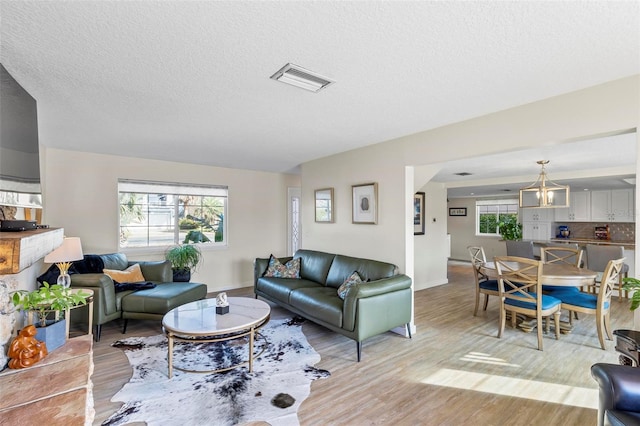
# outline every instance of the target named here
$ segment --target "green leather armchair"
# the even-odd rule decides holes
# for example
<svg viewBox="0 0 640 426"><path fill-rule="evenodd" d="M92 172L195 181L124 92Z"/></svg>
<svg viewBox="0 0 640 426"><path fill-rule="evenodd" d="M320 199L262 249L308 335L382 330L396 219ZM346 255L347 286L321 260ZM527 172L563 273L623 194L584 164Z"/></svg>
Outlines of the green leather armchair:
<svg viewBox="0 0 640 426"><path fill-rule="evenodd" d="M99 255L103 262L105 269L123 270L136 263L140 265L142 273L146 281L156 284L156 288L134 291L129 290L116 292L113 280L107 275L101 273L71 274L71 287L78 288L86 288L94 291L94 306L93 323L95 327L95 340L99 341L103 324L119 318L125 318L123 333L126 333L126 324L128 319L161 319L165 313L177 306L206 297L207 285L196 283L172 283L173 276L170 261L128 261L126 255L122 253L109 254ZM83 315L82 310L76 309L74 315Z"/></svg>

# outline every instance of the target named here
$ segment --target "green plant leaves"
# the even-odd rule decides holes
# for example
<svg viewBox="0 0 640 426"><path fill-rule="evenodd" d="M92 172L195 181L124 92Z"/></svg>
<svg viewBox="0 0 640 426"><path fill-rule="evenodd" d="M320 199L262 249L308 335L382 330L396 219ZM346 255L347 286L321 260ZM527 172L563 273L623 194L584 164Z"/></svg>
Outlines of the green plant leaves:
<svg viewBox="0 0 640 426"><path fill-rule="evenodd" d="M636 310L640 305L640 280L632 277L623 278L623 285L622 289L629 291L634 291L631 299L631 303L630 310Z"/></svg>
<svg viewBox="0 0 640 426"><path fill-rule="evenodd" d="M522 240L522 224L517 222L518 220L517 216L513 215L503 215L502 219L498 225L499 232L504 240Z"/></svg>
<svg viewBox="0 0 640 426"><path fill-rule="evenodd" d="M34 311L38 313L39 321L42 326L46 325L46 321L48 313L54 311L63 311L74 306L82 304L86 304L86 297L91 295L80 290L68 288L57 284L53 285L44 282L42 286L38 289L30 292L26 290L19 290L13 293L11 301L16 308L25 311Z"/></svg>
<svg viewBox="0 0 640 426"><path fill-rule="evenodd" d="M195 271L202 259L202 255L198 246L191 244L184 244L171 247L166 253L166 259L170 261L174 270L186 270Z"/></svg>

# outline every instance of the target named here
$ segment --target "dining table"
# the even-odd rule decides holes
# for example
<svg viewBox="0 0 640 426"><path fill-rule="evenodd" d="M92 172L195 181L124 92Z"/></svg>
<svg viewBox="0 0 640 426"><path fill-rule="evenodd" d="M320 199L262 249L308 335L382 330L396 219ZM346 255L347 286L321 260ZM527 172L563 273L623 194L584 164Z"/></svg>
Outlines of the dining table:
<svg viewBox="0 0 640 426"><path fill-rule="evenodd" d="M579 287L593 285L598 274L597 272L584 268L580 268L574 265L555 262L557 263L543 263L542 267L541 280L544 285L562 286L571 287ZM482 264L481 268L481 272L492 279L498 279L498 273L494 261L487 261ZM536 327L537 323L536 319L522 318L522 320L517 326L525 332L530 332ZM573 327L569 322L560 321L560 330L562 334L570 333ZM502 262L505 266L516 269L518 268L518 262Z"/></svg>
<svg viewBox="0 0 640 426"><path fill-rule="evenodd" d="M580 268L573 265L555 262L557 263L543 263L542 270L541 279L544 285L575 287L580 287L593 284L598 274L597 272L584 268ZM483 262L481 270L487 276L494 279L498 279L498 274L494 261ZM503 262L507 266L517 268L517 262Z"/></svg>

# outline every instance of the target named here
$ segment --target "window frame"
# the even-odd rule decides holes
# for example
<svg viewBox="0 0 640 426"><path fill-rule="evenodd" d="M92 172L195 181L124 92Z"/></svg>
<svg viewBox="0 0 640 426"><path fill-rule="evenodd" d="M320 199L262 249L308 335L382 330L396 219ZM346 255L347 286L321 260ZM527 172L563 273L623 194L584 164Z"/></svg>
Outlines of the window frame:
<svg viewBox="0 0 640 426"><path fill-rule="evenodd" d="M169 247L183 244L184 235L180 235L179 197L184 196L223 198L222 217L219 222L222 226L222 241L215 241L215 237L208 242L201 242L195 243L202 249L225 249L229 246L228 221L229 193L228 186L185 183L148 181L140 180L119 179L117 187L118 223L118 249L123 252L132 253L140 252L149 253L164 252ZM147 238L147 245L122 246L121 232L124 226L122 222L121 197L123 193L131 193L148 195L166 195L173 196L173 202L167 206L172 211L173 243L149 245L151 240ZM146 228L149 229L149 223Z"/></svg>
<svg viewBox="0 0 640 426"><path fill-rule="evenodd" d="M483 206L493 206L497 207L496 219L496 223L499 223L501 214L512 214L509 212L501 212L501 206L516 206L515 211L516 219L518 219L520 214L519 205L519 199L484 199L482 200L476 200L475 219L475 237L501 237L499 231L499 227L496 227L496 233L480 233L480 214L481 216L480 207Z"/></svg>

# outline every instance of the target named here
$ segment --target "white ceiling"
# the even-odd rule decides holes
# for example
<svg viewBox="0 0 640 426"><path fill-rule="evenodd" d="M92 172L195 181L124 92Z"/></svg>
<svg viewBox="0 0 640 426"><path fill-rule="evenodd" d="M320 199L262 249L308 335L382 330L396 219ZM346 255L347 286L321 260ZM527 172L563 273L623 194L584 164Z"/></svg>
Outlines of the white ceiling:
<svg viewBox="0 0 640 426"><path fill-rule="evenodd" d="M615 135L549 146L542 146L532 149L508 152L448 162L443 164L439 172L433 177L432 181L447 184L449 198L500 196L518 196L518 189L532 184L540 174L541 168L536 161L543 160L550 161L545 167L547 178L557 183L570 186L572 191L583 190L634 188L635 184L624 181L623 179L635 178L637 135L634 131L623 134ZM455 173L471 173L467 176L460 176Z"/></svg>
<svg viewBox="0 0 640 426"><path fill-rule="evenodd" d="M640 73L640 2L626 1L559 2L453 1L405 2L393 1L143 1L1 1L0 61L38 102L41 144L51 147L266 171L293 171L302 162L410 134ZM337 83L316 94L271 80L270 76L289 61L334 79Z"/></svg>

